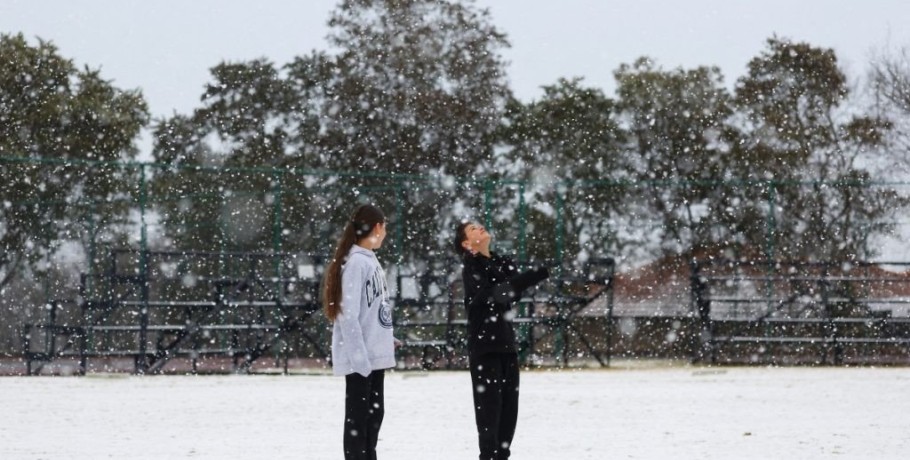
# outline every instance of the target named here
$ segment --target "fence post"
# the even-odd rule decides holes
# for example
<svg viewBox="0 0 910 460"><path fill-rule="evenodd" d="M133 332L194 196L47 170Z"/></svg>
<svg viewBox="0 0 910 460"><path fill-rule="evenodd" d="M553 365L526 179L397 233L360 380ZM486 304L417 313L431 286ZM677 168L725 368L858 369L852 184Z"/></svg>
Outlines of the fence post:
<svg viewBox="0 0 910 460"><path fill-rule="evenodd" d="M147 185L146 178L145 167L143 164L140 168L140 203L141 235L139 257L139 278L141 289L140 318L140 327L139 334L138 355L136 359L136 373L145 373L149 365L146 354L147 350L147 339L149 319L149 307L148 252L147 232L146 221L147 195Z"/></svg>
<svg viewBox="0 0 910 460"><path fill-rule="evenodd" d="M396 297L400 299L402 288L402 284L401 280L403 260L403 247L404 243L403 230L404 220L403 216L404 186L402 177L396 180L395 201L395 214L396 218L395 227L396 269Z"/></svg>
<svg viewBox="0 0 910 460"><path fill-rule="evenodd" d="M711 364L715 364L716 358L714 351L713 325L710 315L710 300L708 296L708 286L701 276L701 268L699 262L694 258L690 260L690 284L691 300L692 304L690 309L697 314L699 333L697 342L693 346L694 352L693 361L705 361L709 359Z"/></svg>
<svg viewBox="0 0 910 460"><path fill-rule="evenodd" d="M404 208L403 204L405 187L404 186L404 178L399 178L396 182L396 194L395 211L396 217L395 234L396 242L395 242L397 254L396 255L397 263L399 267L399 271L398 275L400 276L400 266L403 261L403 248L404 244L403 225L403 218L402 214Z"/></svg>
<svg viewBox="0 0 910 460"><path fill-rule="evenodd" d="M766 224L766 258L770 261L775 259L775 243L774 238L776 223L776 216L775 212L776 200L776 188L775 181L771 180L767 181L768 191L768 214Z"/></svg>
<svg viewBox="0 0 910 460"><path fill-rule="evenodd" d="M26 359L27 375L32 376L32 363L31 342L31 338L32 330L37 328L29 327L31 325L27 324L23 326L22 333L22 343L23 355Z"/></svg>
<svg viewBox="0 0 910 460"><path fill-rule="evenodd" d="M615 274L616 270L615 259L610 258L610 261L606 286L608 290L607 295L607 332L606 355L606 364L608 368L611 364L613 339L614 319L614 302L615 280Z"/></svg>
<svg viewBox="0 0 910 460"><path fill-rule="evenodd" d="M563 181L558 184L556 188L556 207L555 211L556 215L556 255L555 259L558 263L556 271L557 276L561 274L563 257L564 245L563 237L564 229L564 204L563 193L565 193L567 189L567 181Z"/></svg>
<svg viewBox="0 0 910 460"><path fill-rule="evenodd" d="M48 358L52 360L56 352L56 343L57 323L56 321L58 305L56 301L52 302L48 301L47 307L49 307L47 319L48 323L48 326L45 330L45 348Z"/></svg>
<svg viewBox="0 0 910 460"><path fill-rule="evenodd" d="M282 184L284 175L278 170L273 171L273 172L273 179L274 183L273 188L273 220L272 227L273 231L272 240L272 247L274 253L280 253L283 245L282 230L282 197L283 191ZM276 257L276 266L281 264ZM280 268L275 271L280 273Z"/></svg>
<svg viewBox="0 0 910 460"><path fill-rule="evenodd" d="M829 263L822 263L822 272L819 281L819 285L824 314L827 321L827 331L826 338L829 340L833 350L833 363L836 365L841 365L843 360L842 357L843 346L838 340L838 325L836 321L837 314L830 300L831 293Z"/></svg>
<svg viewBox="0 0 910 460"><path fill-rule="evenodd" d="M89 208L88 216L89 246L88 267L87 267L89 283L90 283L87 292L90 296L95 294L94 287L95 261L97 257L97 241L96 243L97 232L95 218L97 204L93 201Z"/></svg>
<svg viewBox="0 0 910 460"><path fill-rule="evenodd" d="M526 228L527 224L526 205L524 197L525 191L525 185L524 181L519 181L519 197L518 220L519 225L518 248L518 256L519 262L524 262L527 260L526 247L526 241L527 235Z"/></svg>
<svg viewBox="0 0 910 460"><path fill-rule="evenodd" d="M284 260L282 252L283 244L282 232L283 233L282 224L283 218L282 211L283 189L282 185L284 176L283 172L277 168L273 170L273 179L274 183L273 190L273 264L275 279L274 287L277 298L284 298L283 265ZM271 312L272 319L280 322L284 320L283 315L279 309L273 309ZM194 373L195 371L195 358L194 360Z"/></svg>
<svg viewBox="0 0 910 460"><path fill-rule="evenodd" d="M484 224L488 231L491 229L492 225L491 206L492 208L492 195L493 181L490 179L484 179Z"/></svg>

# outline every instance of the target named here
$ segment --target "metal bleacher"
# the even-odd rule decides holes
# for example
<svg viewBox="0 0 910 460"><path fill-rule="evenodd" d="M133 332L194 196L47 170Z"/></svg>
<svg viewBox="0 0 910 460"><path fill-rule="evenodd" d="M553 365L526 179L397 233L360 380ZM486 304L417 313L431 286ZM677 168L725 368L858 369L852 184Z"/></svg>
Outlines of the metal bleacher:
<svg viewBox="0 0 910 460"><path fill-rule="evenodd" d="M324 261L308 255L277 253L170 251L138 251L112 249L101 272L82 274L78 298L50 301L44 321L24 325L22 340L29 375L53 372L46 366L65 363L81 374L116 362L137 374L172 372L250 372L257 361L270 356L287 369L290 357L315 360L317 367L329 362L329 325L320 314L319 289ZM609 365L613 325L611 307L601 318L605 335L592 336L578 327L577 320L591 301L612 299L613 259L593 260L577 271L554 268L552 277L517 303L514 320L522 358L544 357L550 365L566 365L582 351L602 365ZM466 317L458 262L440 259L405 269L393 267L396 336L404 342L398 353L402 368L464 368L466 364Z"/></svg>
<svg viewBox="0 0 910 460"><path fill-rule="evenodd" d="M693 310L697 312L701 322L703 344L695 359L714 363L723 362L842 364L863 364L903 360L910 352L910 317L904 315L910 289L910 279L902 271L909 264L897 263L826 263L711 260L693 264L692 275ZM899 269L889 271L886 266Z"/></svg>
<svg viewBox="0 0 910 460"><path fill-rule="evenodd" d="M82 274L79 298L50 302L45 322L24 325L23 346L29 374L39 374L44 366L58 360L75 361L79 373L85 373L92 360L130 359L134 374L161 373L170 361L177 359L188 361L193 372L199 370L199 364L212 357L229 358L234 372L247 372L256 360L268 354L285 354L285 368L289 349L295 346L308 348L311 355L325 359L327 355L320 327L307 327L319 310L317 264L296 254L239 252L141 251L111 250L104 273Z"/></svg>

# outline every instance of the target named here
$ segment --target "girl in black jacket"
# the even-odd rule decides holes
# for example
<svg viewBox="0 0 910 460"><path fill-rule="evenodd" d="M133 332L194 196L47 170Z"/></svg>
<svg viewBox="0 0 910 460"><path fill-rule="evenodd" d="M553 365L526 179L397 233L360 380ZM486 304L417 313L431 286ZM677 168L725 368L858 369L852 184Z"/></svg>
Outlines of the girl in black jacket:
<svg viewBox="0 0 910 460"><path fill-rule="evenodd" d="M480 460L499 460L508 459L517 421L519 381L519 364L514 332L511 321L511 307L524 290L547 278L549 274L546 268L532 270L519 274L513 261L490 251L491 236L482 225L472 222L460 224L456 230L455 249L464 258L463 274L465 301L468 317L468 338L469 364L473 388L473 396L480 451Z"/></svg>

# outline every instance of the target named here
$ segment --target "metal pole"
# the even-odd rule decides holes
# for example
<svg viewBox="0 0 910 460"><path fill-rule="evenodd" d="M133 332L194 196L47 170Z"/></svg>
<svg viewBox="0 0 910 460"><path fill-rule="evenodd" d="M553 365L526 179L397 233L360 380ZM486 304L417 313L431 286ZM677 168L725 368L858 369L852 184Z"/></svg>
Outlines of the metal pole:
<svg viewBox="0 0 910 460"><path fill-rule="evenodd" d="M273 234L272 238L273 242L273 268L275 275L274 291L276 296L276 301L280 302L284 297L283 270L283 261L282 248L283 244L282 231L282 195L283 191L282 186L284 176L282 172L277 171L272 174L274 183L273 190ZM271 312L272 320L280 323L284 320L282 312L279 308L274 308Z"/></svg>
<svg viewBox="0 0 910 460"><path fill-rule="evenodd" d="M273 174L274 181L273 192L273 205L272 246L273 252L277 254L281 251L283 241L282 236L282 193L283 174L280 171ZM276 272L280 273L280 263L276 260Z"/></svg>
<svg viewBox="0 0 910 460"><path fill-rule="evenodd" d="M526 207L524 196L525 192L525 182L519 182L519 196L518 219L519 228L518 245L518 256L519 262L523 262L527 260L526 247L526 239L527 235L526 228L527 224Z"/></svg>
<svg viewBox="0 0 910 460"><path fill-rule="evenodd" d="M404 242L403 229L403 214L404 188L403 179L399 179L396 183L396 203L395 207L396 219L395 233L396 237L396 253L397 263L399 266L399 276L400 274L400 266L403 260L403 246Z"/></svg>
<svg viewBox="0 0 910 460"><path fill-rule="evenodd" d="M774 180L768 182L768 200L769 210L767 223L766 242L766 259L768 264L767 271L767 280L765 284L766 296L767 301L766 308L769 312L773 307L772 301L773 289L771 279L774 270L773 263L775 256L774 234L776 225L775 208L776 204L776 188Z"/></svg>
<svg viewBox="0 0 910 460"><path fill-rule="evenodd" d="M95 262L97 255L96 239L97 231L95 225L95 217L97 204L93 202L88 214L89 234L89 249L88 272L89 287L85 295L92 297L94 297L94 286Z"/></svg>
<svg viewBox="0 0 910 460"><path fill-rule="evenodd" d="M568 181L564 181L558 185L555 192L556 194L556 236L556 249L557 275L561 274L561 270L563 258L564 246L563 236L565 224L564 223L564 201L563 194L567 189L567 185Z"/></svg>
<svg viewBox="0 0 910 460"><path fill-rule="evenodd" d="M146 216L147 198L147 186L145 174L145 167L140 167L140 194L139 198L141 231L140 250L139 254L140 258L139 263L141 290L141 302L139 339L138 350L139 354L136 361L136 373L143 373L148 369L147 352L147 338L149 318L148 316L149 310L148 249Z"/></svg>
<svg viewBox="0 0 910 460"><path fill-rule="evenodd" d="M709 287L706 282L702 279L700 263L693 258L689 263L690 271L690 296L691 302L690 311L696 312L700 332L698 339L693 348L696 350L693 361L709 362L714 365L716 355L715 351L714 334L713 325L710 313Z"/></svg>
<svg viewBox="0 0 910 460"><path fill-rule="evenodd" d="M519 229L517 253L519 263L527 262L526 245L526 228L527 224L526 211L526 206L524 198L525 186L524 182L519 182L518 194L519 192L518 221ZM519 326L519 342L531 343L530 336L533 332L533 323L529 322ZM532 319L532 315L529 315L529 309L534 308L527 303L522 302L518 304L518 316ZM530 348L524 351L521 361L526 363L526 357L532 351Z"/></svg>
<svg viewBox="0 0 910 460"><path fill-rule="evenodd" d="M564 202L562 194L566 188L567 181L563 181L556 186L556 259L557 264L555 272L557 279L562 273L562 266L564 247L563 237L564 227L564 218L563 214ZM554 349L556 362L558 363L562 354L563 361L567 360L565 353L568 347L566 341L563 308L559 308L557 315L557 324L558 330L554 332ZM561 284L557 287L560 294L563 294L563 288Z"/></svg>
<svg viewBox="0 0 910 460"><path fill-rule="evenodd" d="M607 283L607 323L606 364L608 368L611 364L614 321L614 293L615 271L615 262L611 261L609 268Z"/></svg>
<svg viewBox="0 0 910 460"><path fill-rule="evenodd" d="M489 179L485 179L484 184L484 224L489 232L490 228L491 230L492 224L491 210L492 204L492 194L493 182Z"/></svg>
<svg viewBox="0 0 910 460"><path fill-rule="evenodd" d="M396 304L400 305L402 286L402 273L401 275L403 260L403 243L404 239L403 234L403 198L404 190L403 179L399 178L396 182L395 199L395 213L396 219L395 228L396 268L396 284L395 288Z"/></svg>

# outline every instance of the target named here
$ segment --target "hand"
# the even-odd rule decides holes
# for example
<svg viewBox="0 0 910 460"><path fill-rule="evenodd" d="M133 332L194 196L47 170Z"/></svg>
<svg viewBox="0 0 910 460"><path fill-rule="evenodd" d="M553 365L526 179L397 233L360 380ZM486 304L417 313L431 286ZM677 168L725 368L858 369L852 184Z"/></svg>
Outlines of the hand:
<svg viewBox="0 0 910 460"><path fill-rule="evenodd" d="M405 344L400 340L398 339L393 337L393 342L395 350L396 349L400 348Z"/></svg>

